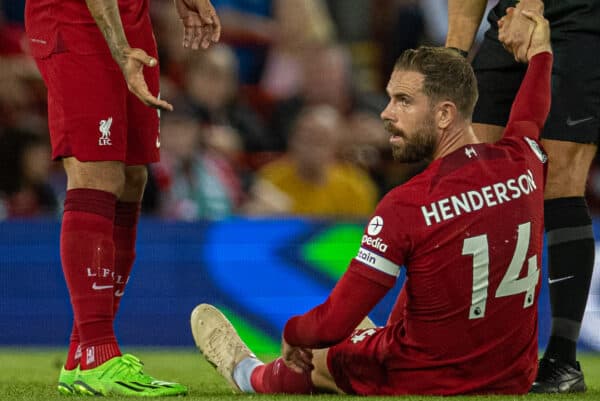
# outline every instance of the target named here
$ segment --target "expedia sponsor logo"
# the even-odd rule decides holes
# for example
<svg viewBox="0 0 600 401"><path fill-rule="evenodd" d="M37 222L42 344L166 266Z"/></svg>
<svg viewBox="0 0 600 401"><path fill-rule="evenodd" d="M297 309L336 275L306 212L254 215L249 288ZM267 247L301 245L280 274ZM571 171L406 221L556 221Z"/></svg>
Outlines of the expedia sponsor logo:
<svg viewBox="0 0 600 401"><path fill-rule="evenodd" d="M361 243L363 245L367 245L380 251L384 253L385 253L388 247L388 245L384 243L382 239L379 237L375 238L375 239L369 236L365 235L363 235Z"/></svg>
<svg viewBox="0 0 600 401"><path fill-rule="evenodd" d="M377 235L382 231L384 222L382 217L378 216L374 216L371 220L368 225L367 230L368 235L373 236Z"/></svg>

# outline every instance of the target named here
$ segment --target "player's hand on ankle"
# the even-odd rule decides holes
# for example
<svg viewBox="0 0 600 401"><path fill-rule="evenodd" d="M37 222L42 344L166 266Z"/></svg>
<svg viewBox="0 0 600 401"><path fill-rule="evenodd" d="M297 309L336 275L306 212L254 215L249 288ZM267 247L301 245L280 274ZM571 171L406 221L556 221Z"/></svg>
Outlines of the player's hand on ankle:
<svg viewBox="0 0 600 401"><path fill-rule="evenodd" d="M314 367L312 363L312 356L313 358L312 350L300 347L292 346L285 341L285 339L282 339L282 343L281 352L282 358L285 364L296 373L302 373L307 371L311 371Z"/></svg>

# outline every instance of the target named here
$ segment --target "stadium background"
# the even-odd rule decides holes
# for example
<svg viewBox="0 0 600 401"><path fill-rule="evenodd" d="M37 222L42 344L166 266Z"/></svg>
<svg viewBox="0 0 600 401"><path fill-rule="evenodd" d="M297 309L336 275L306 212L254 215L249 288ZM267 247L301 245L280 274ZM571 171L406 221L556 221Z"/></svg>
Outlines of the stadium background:
<svg viewBox="0 0 600 401"><path fill-rule="evenodd" d="M211 302L223 308L258 353L272 353L278 350L280 331L286 319L322 301L357 250L366 216L349 221L331 216L309 219L296 216L259 217L248 215L242 204L258 167L286 151L281 125L268 120L297 88L292 85L277 87L255 75L264 71L251 64L252 55L263 55L282 45L264 35L248 36L234 21L224 28L223 44L234 50L239 64L234 68L237 102L246 103L263 123L263 142L247 135L234 121L194 115L194 106L175 104L206 132L210 126L217 126L213 133L226 135L223 126L235 125L243 145L236 156L217 154L231 149L217 146L195 156L225 160L232 171L241 171L238 195L228 197L223 190L222 204L191 214L189 195L170 191L167 203L162 197L179 173L161 165L151 170L150 188L139 232L138 257L117 322L117 334L123 344L149 346L192 346L188 325L189 312L198 302ZM15 145L14 137L26 132L31 143L40 144L35 138L47 138L45 92L27 51L23 33L23 0L0 0L0 221L0 346L66 346L72 316L58 255L60 206L64 197L64 177L58 164L43 165L48 152L39 154L36 163L45 167L34 172L44 191L31 191L17 156L29 145ZM375 121L391 60L405 48L423 43L441 44L445 33L445 11L440 0L313 0L327 9L324 25L330 24L335 34L314 33L321 36L319 46L342 48L348 56L348 97L372 100L356 113L370 112ZM180 37L167 0L150 0L155 20L166 98L172 100L182 98L189 60L173 49L180 47ZM366 143L347 135L345 142L357 141L363 147L339 152L371 175L381 193L410 174L411 169L387 169L386 165L373 164L373 157L386 164L387 141ZM600 269L596 269L579 345L582 349L600 351ZM277 16L270 15L269 7L249 7L272 2L216 0L214 4L248 13L253 12L277 24ZM546 344L550 322L546 276L544 275L540 306L540 347ZM600 170L595 162L588 185L588 202L597 217L600 211ZM370 316L382 325L402 280ZM295 75L271 75L294 82ZM600 221L594 221L596 238L600 237ZM168 160L170 149L165 142L163 157ZM13 177L20 177L24 182L15 183ZM386 23L372 23L385 17ZM285 112L280 118L292 119Z"/></svg>

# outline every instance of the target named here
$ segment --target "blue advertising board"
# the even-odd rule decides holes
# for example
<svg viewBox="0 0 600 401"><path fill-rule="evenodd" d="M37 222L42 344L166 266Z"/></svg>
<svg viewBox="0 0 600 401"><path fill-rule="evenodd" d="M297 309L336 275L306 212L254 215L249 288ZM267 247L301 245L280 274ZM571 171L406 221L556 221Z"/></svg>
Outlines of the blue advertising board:
<svg viewBox="0 0 600 401"><path fill-rule="evenodd" d="M189 329L189 314L197 303L208 302L221 307L259 351L277 351L282 326L291 315L301 313L324 300L351 258L356 254L361 239L362 225L359 221L346 223L292 219L239 219L216 222L183 223L143 219L140 224L137 248L137 258L116 323L117 336L122 344L152 346L186 346L194 344ZM0 345L63 346L67 344L72 314L60 264L59 247L60 222L52 220L31 220L0 223ZM600 350L600 269L596 269L581 335L580 348ZM546 270L544 265L543 285L540 297L540 346L545 347L550 327L550 319ZM384 323L403 280L403 275L397 285L369 316L378 324ZM599 225L595 223L596 237Z"/></svg>

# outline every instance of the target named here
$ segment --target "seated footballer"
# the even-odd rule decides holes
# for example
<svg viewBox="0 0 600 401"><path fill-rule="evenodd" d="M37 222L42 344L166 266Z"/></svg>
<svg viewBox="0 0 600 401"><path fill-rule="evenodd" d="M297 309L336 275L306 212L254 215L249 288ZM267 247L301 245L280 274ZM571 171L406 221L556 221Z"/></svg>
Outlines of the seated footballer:
<svg viewBox="0 0 600 401"><path fill-rule="evenodd" d="M537 140L549 110L552 55L548 22L535 11L522 11L532 22L532 34L527 51L528 69L514 102L502 139L493 144L478 143L471 126L471 116L477 97L476 81L470 64L453 49L428 47L405 51L398 59L386 89L391 100L381 115L396 159L402 162L429 161L428 167L414 178L389 192L378 205L365 230L360 250L325 302L302 315L290 318L283 329L281 357L266 365L256 358L239 337L231 324L213 305L197 305L190 320L197 347L237 391L263 393L305 393L331 392L365 395L431 394L436 395L476 394L527 394L537 373L537 302L539 289L543 232L543 200L546 158ZM406 267L406 280L385 327L373 327L366 316L394 285L402 266Z"/></svg>

